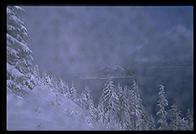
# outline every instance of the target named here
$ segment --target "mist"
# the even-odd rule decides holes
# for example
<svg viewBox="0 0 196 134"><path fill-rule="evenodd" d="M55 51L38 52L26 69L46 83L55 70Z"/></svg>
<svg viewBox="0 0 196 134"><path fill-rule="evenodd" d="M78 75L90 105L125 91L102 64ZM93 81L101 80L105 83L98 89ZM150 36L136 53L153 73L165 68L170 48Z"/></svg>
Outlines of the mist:
<svg viewBox="0 0 196 134"><path fill-rule="evenodd" d="M33 56L41 71L50 72L66 80L71 79L74 75L75 77L88 76L96 76L98 71L103 68L109 66L114 66L118 65L124 68L128 74L133 74L137 80L142 91L142 95L147 109L154 112L153 107L156 101L158 92L158 85L163 82L166 86L169 100L173 101L177 101L181 110L185 110L192 107L193 97L193 7L187 6L146 7L112 6L56 6L23 6L26 13L24 17L24 21L27 26L31 38L29 46L33 52ZM95 87L91 87L96 103L98 101L102 91ZM84 88L76 85L79 93Z"/></svg>

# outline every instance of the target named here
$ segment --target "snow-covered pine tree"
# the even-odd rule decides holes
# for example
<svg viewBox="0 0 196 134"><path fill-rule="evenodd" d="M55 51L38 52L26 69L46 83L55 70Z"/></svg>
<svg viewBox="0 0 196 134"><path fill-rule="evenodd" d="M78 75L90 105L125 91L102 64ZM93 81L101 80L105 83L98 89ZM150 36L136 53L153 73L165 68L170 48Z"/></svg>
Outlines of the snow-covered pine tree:
<svg viewBox="0 0 196 134"><path fill-rule="evenodd" d="M91 100L89 104L88 115L88 121L89 125L93 128L96 128L98 125L98 113L97 109L94 104L93 99L92 102Z"/></svg>
<svg viewBox="0 0 196 134"><path fill-rule="evenodd" d="M187 130L187 120L185 118L181 118L180 123L179 130Z"/></svg>
<svg viewBox="0 0 196 134"><path fill-rule="evenodd" d="M47 73L44 72L42 75L42 77L44 85L46 85L51 86L52 84L51 76Z"/></svg>
<svg viewBox="0 0 196 134"><path fill-rule="evenodd" d="M63 89L65 96L68 96L69 91L69 87L68 83L65 83L64 90Z"/></svg>
<svg viewBox="0 0 196 134"><path fill-rule="evenodd" d="M142 107L143 111L142 109L143 113L142 111L141 121L141 125L140 130L151 130L155 129L155 124L153 116L149 114L143 106Z"/></svg>
<svg viewBox="0 0 196 134"><path fill-rule="evenodd" d="M110 117L106 117L107 113L109 109L109 100L112 94L111 92L113 91L110 91L114 89L114 86L113 81L110 80L105 83L105 87L104 88L101 96L100 99L98 106L99 116L99 120L100 124L101 124L106 127L107 130L107 126L105 125L108 125L108 118Z"/></svg>
<svg viewBox="0 0 196 134"><path fill-rule="evenodd" d="M140 94L141 92L139 90L138 83L137 85L136 80L133 80L133 87L132 85L133 90L135 93L135 98L136 114L137 118L136 125L136 129L139 130L146 130L147 128L147 122L148 120L147 113L142 103L142 99Z"/></svg>
<svg viewBox="0 0 196 134"><path fill-rule="evenodd" d="M41 81L40 79L41 83L45 86L49 86L47 87L51 90L50 91L55 93L59 92L60 88L59 90L58 83L60 80L56 78L56 76L50 72L49 73L47 72L43 72L41 75Z"/></svg>
<svg viewBox="0 0 196 134"><path fill-rule="evenodd" d="M52 81L53 85L52 83L53 87L54 88L59 91L59 85L58 84L60 81L61 80L54 75L52 78Z"/></svg>
<svg viewBox="0 0 196 134"><path fill-rule="evenodd" d="M127 129L132 130L136 130L140 129L138 128L139 126L138 121L140 117L139 112L137 108L138 106L138 101L139 103L138 98L136 90L137 92L137 90L135 81L132 82L134 82L132 86L129 90L128 92L128 96L129 100L128 99L129 106L128 104L129 112L129 116L130 120L129 118L130 121L129 128Z"/></svg>
<svg viewBox="0 0 196 134"><path fill-rule="evenodd" d="M120 110L121 111L120 114L119 122L121 125L121 129L124 130L131 130L133 120L131 120L130 115L130 100L129 96L130 98L129 94L130 88L129 90L128 86L124 86L124 88L122 88L122 94L123 95L119 96L120 107L121 105ZM121 90L121 87L120 88Z"/></svg>
<svg viewBox="0 0 196 134"><path fill-rule="evenodd" d="M87 110L89 110L90 104L94 103L93 102L93 100L90 94L89 88L86 86L81 94L80 98L79 99L81 100L79 100L81 107Z"/></svg>
<svg viewBox="0 0 196 134"><path fill-rule="evenodd" d="M75 102L76 102L77 98L77 92L73 82L72 83L72 84L68 91L68 95L67 93L68 98L69 98Z"/></svg>
<svg viewBox="0 0 196 134"><path fill-rule="evenodd" d="M171 122L170 122L169 126L170 128L168 129L173 130L179 130L181 125L181 120L182 120L180 116L180 113L177 108L177 104L174 103L171 107L171 108L168 112L168 116Z"/></svg>
<svg viewBox="0 0 196 134"><path fill-rule="evenodd" d="M21 7L17 6L8 6L7 9L7 86L9 90L20 96L25 96L23 95L27 94L28 89L33 89L36 84L36 83L33 76L34 64L32 55L32 51L28 47L27 43L29 40L29 36L25 25L22 19L22 14L23 16L24 11Z"/></svg>
<svg viewBox="0 0 196 134"><path fill-rule="evenodd" d="M129 89L127 94L128 94L129 101L128 105L129 109L129 119L130 117L129 128L127 129L134 130L141 130L145 128L146 122L147 114L146 116L144 108L142 104L142 98L141 100L139 89L137 84L135 80L133 80L133 83L130 89Z"/></svg>
<svg viewBox="0 0 196 134"><path fill-rule="evenodd" d="M148 122L149 120L148 125L148 130L155 130L156 128L155 121L152 115L150 115L149 119Z"/></svg>
<svg viewBox="0 0 196 134"><path fill-rule="evenodd" d="M62 79L60 79L58 85L59 92L62 94L67 94L65 93L69 90L67 90L67 86L66 85Z"/></svg>
<svg viewBox="0 0 196 134"><path fill-rule="evenodd" d="M57 76L51 72L49 72L48 75L49 78L47 78L51 81L48 83L51 88L52 88L54 92L57 92L59 89L59 85L58 84L60 80L59 81L59 77L58 79Z"/></svg>
<svg viewBox="0 0 196 134"><path fill-rule="evenodd" d="M167 105L168 107L168 100L166 98L165 90L163 85L160 85L160 89L158 90L160 90L158 94L159 94L158 104L157 104L159 108L159 110L156 114L158 117L157 123L159 126L158 130L159 129L160 130L167 130L168 128L167 115L167 111L165 109Z"/></svg>
<svg viewBox="0 0 196 134"><path fill-rule="evenodd" d="M193 117L190 109L188 109L186 115L185 120L186 118L187 123L186 128L188 130L193 130Z"/></svg>
<svg viewBox="0 0 196 134"><path fill-rule="evenodd" d="M33 72L33 74L36 85L41 85L41 75L39 70L38 65L35 65Z"/></svg>
<svg viewBox="0 0 196 134"><path fill-rule="evenodd" d="M119 106L120 109L117 114L118 116L117 118L120 125L120 129L122 130L126 130L126 129L129 125L128 121L129 117L128 118L129 113L128 108L128 101L129 103L127 94L128 92L127 85L124 91L123 87L119 84L118 83L117 90L116 89L119 100L119 104L120 108Z"/></svg>
<svg viewBox="0 0 196 134"><path fill-rule="evenodd" d="M120 109L121 111L120 106L121 108L120 101L119 97L116 92L118 90L112 90L112 95L110 101L110 108L112 108L108 111L110 111L110 123L111 129L120 129L121 127L119 116L120 112L121 113Z"/></svg>
<svg viewBox="0 0 196 134"><path fill-rule="evenodd" d="M116 93L115 92L115 85L114 85L112 80L110 78L106 83L102 93L98 107L100 118L99 116L100 122L104 125L106 129L115 129L120 126L119 125L117 122L117 119L116 119L118 115L117 114L119 110L119 99Z"/></svg>

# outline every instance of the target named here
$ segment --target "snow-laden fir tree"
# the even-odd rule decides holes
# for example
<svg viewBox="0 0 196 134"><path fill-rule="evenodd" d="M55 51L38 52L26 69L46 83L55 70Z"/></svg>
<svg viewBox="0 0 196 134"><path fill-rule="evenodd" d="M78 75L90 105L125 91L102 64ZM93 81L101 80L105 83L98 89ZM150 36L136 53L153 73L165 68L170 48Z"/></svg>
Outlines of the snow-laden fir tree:
<svg viewBox="0 0 196 134"><path fill-rule="evenodd" d="M116 93L119 99L119 104L120 108L119 106L119 111L117 115L118 117L117 116L119 123L121 131L123 128L122 125L123 127L123 107L122 106L123 102L122 97L123 93L123 89L121 85L118 83L116 90Z"/></svg>
<svg viewBox="0 0 196 134"><path fill-rule="evenodd" d="M81 99L79 101L82 108L88 110L89 110L90 104L94 103L93 102L92 96L90 95L90 91L88 87L86 86L81 94L79 99Z"/></svg>
<svg viewBox="0 0 196 134"><path fill-rule="evenodd" d="M93 128L97 127L98 125L98 112L94 105L93 99L90 93L90 91L88 87L86 85L85 87L81 94L79 98L79 102L78 100L80 106L87 111L88 115L87 117L87 121L90 127Z"/></svg>
<svg viewBox="0 0 196 134"><path fill-rule="evenodd" d="M99 126L98 121L98 111L94 104L93 100L90 94L88 95L90 95L89 98L90 98L88 104L88 114L87 121L90 127L95 128L97 128Z"/></svg>
<svg viewBox="0 0 196 134"><path fill-rule="evenodd" d="M142 121L140 130L154 130L155 128L155 122L153 116L148 113L144 107L143 108L142 117Z"/></svg>
<svg viewBox="0 0 196 134"><path fill-rule="evenodd" d="M115 90L117 88L113 88L115 89L111 91L113 92L112 93L110 101L110 108L112 108L108 111L110 111L110 125L112 129L117 129L121 128L120 124L119 115L121 111L119 110L121 110L120 107L121 107L119 97L117 94L117 90Z"/></svg>
<svg viewBox="0 0 196 134"><path fill-rule="evenodd" d="M64 96L68 96L69 88L70 90L68 83L66 83L64 84L63 93L66 95Z"/></svg>
<svg viewBox="0 0 196 134"><path fill-rule="evenodd" d="M187 123L186 128L188 130L193 130L193 117L190 109L188 109L186 115L185 120L186 118Z"/></svg>
<svg viewBox="0 0 196 134"><path fill-rule="evenodd" d="M54 91L56 92L59 88L59 85L58 84L60 80L55 76L56 75L51 72L50 72L48 73L47 74L47 78L46 76L48 84L53 90Z"/></svg>
<svg viewBox="0 0 196 134"><path fill-rule="evenodd" d="M88 111L88 122L91 127L94 128L98 126L98 112L93 102L91 103L90 103Z"/></svg>
<svg viewBox="0 0 196 134"><path fill-rule="evenodd" d="M155 130L156 128L155 124L155 120L153 116L151 114L148 121L148 130Z"/></svg>
<svg viewBox="0 0 196 134"><path fill-rule="evenodd" d="M24 11L21 7L17 6L8 6L7 9L7 86L11 91L20 96L24 96L30 88L32 90L36 84L36 82L34 78L33 71L35 68L32 55L32 51L28 47L27 43L29 40L29 36L25 25L22 19L22 14L23 16Z"/></svg>
<svg viewBox="0 0 196 134"><path fill-rule="evenodd" d="M52 87L57 90L59 89L59 85L58 84L60 81L61 80L54 75L52 75Z"/></svg>
<svg viewBox="0 0 196 134"><path fill-rule="evenodd" d="M111 96L111 93L114 88L113 81L109 81L111 80L107 81L104 88L102 92L102 94L100 98L99 104L98 104L99 122L102 126L105 126L106 128L107 130L107 126L105 125L109 125L107 124L108 122L108 117L106 117L109 107L109 100Z"/></svg>
<svg viewBox="0 0 196 134"><path fill-rule="evenodd" d="M187 127L187 120L185 118L181 118L180 123L179 130L188 130Z"/></svg>
<svg viewBox="0 0 196 134"><path fill-rule="evenodd" d="M44 74L43 72L41 77L43 80L44 85L46 85L50 86L52 83L51 76L47 73L44 72Z"/></svg>
<svg viewBox="0 0 196 134"><path fill-rule="evenodd" d="M127 129L132 130L138 130L139 128L140 121L141 117L141 113L140 109L141 111L140 103L141 101L139 96L138 95L138 88L136 84L135 80L134 80L132 85L130 89L127 89L127 85L125 89L125 90L129 90L128 91L127 95L128 94L129 101L128 99L129 105L128 104L129 112L129 119L130 121L129 128Z"/></svg>
<svg viewBox="0 0 196 134"><path fill-rule="evenodd" d="M129 116L131 121L130 123L131 129L135 130L139 130L148 129L146 128L147 126L147 112L145 112L144 106L143 106L141 97L139 89L137 84L135 80L133 80L133 83L130 90L129 91L129 110L130 116Z"/></svg>
<svg viewBox="0 0 196 134"><path fill-rule="evenodd" d="M77 101L77 91L75 87L73 81L72 84L68 91L67 95L68 97L69 98L75 102Z"/></svg>
<svg viewBox="0 0 196 134"><path fill-rule="evenodd" d="M133 102L135 103L136 121L136 128L134 129L139 130L143 130L145 126L145 124L144 124L146 120L145 121L146 115L144 113L144 108L142 104L142 100L140 94L138 86L135 80L134 79L132 87L134 100Z"/></svg>
<svg viewBox="0 0 196 134"><path fill-rule="evenodd" d="M153 124L150 124L154 121L150 119L153 119L149 117L142 104L142 99L141 99L139 90L137 85L135 81L133 81L133 84L131 88L130 89L127 85L123 88L122 88L119 83L117 88L112 88L115 90L109 90L109 92L107 87L104 91L107 93L111 93L111 97L108 100L109 103L112 104L108 113L108 116L111 115L109 119L113 121L110 121L110 129L113 129L117 128L123 130L147 130L150 128L148 127L153 127ZM107 118L103 115L105 114L102 114L103 118ZM99 105L99 109L101 106L103 105ZM105 96L110 96L106 94ZM102 95L103 96L104 92Z"/></svg>
<svg viewBox="0 0 196 134"><path fill-rule="evenodd" d="M37 85L41 85L42 84L41 81L41 75L39 70L38 65L35 65L33 72L34 80L36 84Z"/></svg>
<svg viewBox="0 0 196 134"><path fill-rule="evenodd" d="M177 104L174 103L171 107L171 108L168 112L168 116L171 122L170 122L169 126L170 128L168 129L173 130L179 130L181 126L181 120L182 120L180 116L180 113L177 108Z"/></svg>
<svg viewBox="0 0 196 134"><path fill-rule="evenodd" d="M118 83L117 90L116 89L119 100L119 107L120 105L119 109L121 110L119 110L117 119L118 119L120 125L120 129L122 130L126 130L128 127L130 123L129 122L129 111L128 104L129 106L128 95L128 90L127 86L124 88L119 84Z"/></svg>
<svg viewBox="0 0 196 134"><path fill-rule="evenodd" d="M58 82L58 88L60 93L65 94L67 93L68 89L68 85L66 84L65 83L61 78Z"/></svg>
<svg viewBox="0 0 196 134"><path fill-rule="evenodd" d="M98 108L99 114L99 120L100 122L104 122L104 116L105 112L109 109L107 109L108 104L107 104L109 96L110 98L111 96L111 92L110 88L113 88L114 85L113 85L109 88L104 88L102 92L102 94L99 100ZM107 86L106 83L105 86Z"/></svg>
<svg viewBox="0 0 196 134"><path fill-rule="evenodd" d="M120 107L121 105L120 110L121 112L119 121L120 121L122 131L123 130L131 130L131 129L133 125L131 124L135 121L131 120L130 113L130 97L129 99L130 95L129 97L130 93L129 95L130 88L129 90L128 86L124 86L126 87L122 88L122 94L119 98L120 102ZM121 90L121 87L120 88Z"/></svg>
<svg viewBox="0 0 196 134"><path fill-rule="evenodd" d="M157 123L159 128L157 129L162 130L167 130L168 128L167 116L167 112L165 108L168 106L168 100L166 99L166 95L165 90L163 85L160 85L159 91L160 90L158 94L159 95L158 104L157 104L159 108L159 110L156 114L158 119L157 118Z"/></svg>
<svg viewBox="0 0 196 134"><path fill-rule="evenodd" d="M103 90L98 107L99 113L99 119L100 123L103 123L103 126L107 129L115 129L119 127L119 125L117 121L117 114L120 109L119 106L119 99L116 93L115 92L115 85L114 85L112 80L111 79L107 81Z"/></svg>

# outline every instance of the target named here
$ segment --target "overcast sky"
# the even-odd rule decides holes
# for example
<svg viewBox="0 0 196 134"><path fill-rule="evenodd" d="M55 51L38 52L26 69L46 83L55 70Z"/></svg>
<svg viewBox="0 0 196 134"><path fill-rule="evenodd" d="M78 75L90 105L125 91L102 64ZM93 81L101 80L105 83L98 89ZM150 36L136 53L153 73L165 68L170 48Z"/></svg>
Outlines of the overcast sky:
<svg viewBox="0 0 196 134"><path fill-rule="evenodd" d="M61 74L64 72L71 72L75 73L80 72L87 72L93 70L97 66L104 66L110 64L123 64L126 62L131 62L139 56L138 60L142 60L142 58L149 60L153 60L152 56L156 58L157 54L155 52L151 53L151 57L144 54L147 47L157 48L160 46L167 50L169 48L166 43L161 44L162 40L168 40L166 39L161 39L174 29L179 29L177 35L180 31L185 37L188 33L188 40L192 40L192 30L193 26L192 13L193 8L191 6L179 7L131 7L127 6L111 7L97 7L90 6L82 7L78 6L72 7L68 6L52 7L46 6L42 7L38 6L30 6L24 7L26 11L24 20L28 28L31 39L30 46L33 51L35 59L41 70L45 70ZM180 40L178 34L173 40ZM160 44L155 44L157 39L160 39ZM185 44L179 45L176 47L182 48ZM144 51L139 52L143 47ZM141 55L145 55L145 57L140 57ZM186 51L179 55L183 55Z"/></svg>
<svg viewBox="0 0 196 134"><path fill-rule="evenodd" d="M193 6L176 6L164 7L156 6L152 7L124 6L113 7L101 6L61 6L57 7L51 6L24 6L26 13L24 16L24 21L28 28L31 39L29 44L36 62L39 66L40 70L46 72L51 72L61 77L67 76L68 73L72 74L93 72L102 67L115 64L120 65L123 67L129 67L130 70L134 69L141 70L138 74L142 88L146 104L152 103L156 103L158 84L162 81L167 86L170 99L174 98L181 104L181 108L189 107L192 105L193 75L192 67L193 57ZM149 66L137 65L136 62L139 63L144 62L152 66L157 66L159 62L169 62L166 64L173 68L160 69L148 69ZM177 64L181 66L174 66Z"/></svg>

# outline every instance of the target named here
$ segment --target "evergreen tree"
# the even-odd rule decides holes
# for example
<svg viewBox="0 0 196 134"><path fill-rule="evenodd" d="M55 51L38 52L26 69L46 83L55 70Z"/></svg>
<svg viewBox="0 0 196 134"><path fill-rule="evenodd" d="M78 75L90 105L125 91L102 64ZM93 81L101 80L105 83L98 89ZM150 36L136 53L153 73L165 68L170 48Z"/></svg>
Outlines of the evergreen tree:
<svg viewBox="0 0 196 134"><path fill-rule="evenodd" d="M127 86L124 88L126 89L122 88L123 87L119 84L118 83L117 89L117 93L119 100L119 104L120 108L119 106L120 109L118 113L118 118L117 116L120 125L120 129L122 130L126 130L127 127L128 129L129 124L129 120L127 119L129 119L128 115L129 115L128 107L128 103L129 103L127 94L128 92Z"/></svg>
<svg viewBox="0 0 196 134"><path fill-rule="evenodd" d="M191 112L190 109L188 109L186 114L186 118L185 118L187 122L186 129L189 130L193 130L193 117Z"/></svg>
<svg viewBox="0 0 196 134"><path fill-rule="evenodd" d="M93 101L90 101L89 105L88 114L88 121L89 125L93 128L96 128L98 125L98 112L95 106L94 105Z"/></svg>
<svg viewBox="0 0 196 134"><path fill-rule="evenodd" d="M158 116L158 120L157 123L159 126L158 130L159 129L160 130L164 130L168 129L167 116L167 111L165 109L167 105L168 107L168 102L166 98L164 86L162 85L160 85L160 89L159 94L158 104L157 104L159 108L159 111L155 114Z"/></svg>
<svg viewBox="0 0 196 134"><path fill-rule="evenodd" d="M58 84L59 92L63 94L66 94L67 90L68 92L68 88L67 85L62 81L64 80L60 79Z"/></svg>
<svg viewBox="0 0 196 134"><path fill-rule="evenodd" d="M33 76L34 64L32 55L32 51L28 47L27 43L29 40L29 36L25 25L22 19L22 14L23 16L24 11L21 7L17 6L8 6L7 9L7 86L11 91L20 96L23 96L27 94L28 89L33 89L36 83Z"/></svg>
<svg viewBox="0 0 196 134"><path fill-rule="evenodd" d="M73 83L73 81L70 89L69 87L68 93L69 94L67 94L69 98L76 102L77 96L77 92L75 87Z"/></svg>
<svg viewBox="0 0 196 134"><path fill-rule="evenodd" d="M52 84L52 80L50 74L46 73L43 73L42 78L45 86L46 85L51 86Z"/></svg>
<svg viewBox="0 0 196 134"><path fill-rule="evenodd" d="M118 86L118 91L121 93L118 93L119 98L120 108L119 116L118 120L120 124L120 128L123 130L139 130L148 129L148 126L149 118L142 104L142 99L141 99L139 90L138 85L137 85L135 80L134 80L132 85L131 88L128 88L128 86L124 86L123 90L121 86Z"/></svg>
<svg viewBox="0 0 196 134"><path fill-rule="evenodd" d="M34 70L33 68L33 73L35 84L36 85L41 85L41 75L39 71L38 65L35 65Z"/></svg>
<svg viewBox="0 0 196 134"><path fill-rule="evenodd" d="M63 91L65 94L65 96L68 96L69 90L69 88L68 83L65 83L64 90Z"/></svg>
<svg viewBox="0 0 196 134"><path fill-rule="evenodd" d="M119 121L121 120L119 119L120 109L121 105L120 107L120 101L119 97L116 92L116 90L112 90L112 93L110 101L110 108L111 106L110 113L110 125L112 129L119 129L121 127Z"/></svg>
<svg viewBox="0 0 196 134"><path fill-rule="evenodd" d="M149 120L148 125L148 130L155 130L156 126L155 125L155 121L152 115L151 114L149 118L148 122Z"/></svg>
<svg viewBox="0 0 196 134"><path fill-rule="evenodd" d="M56 92L58 90L60 93L61 91L59 89L59 85L60 79L58 78L54 75L52 75L52 86L55 90L56 88Z"/></svg>
<svg viewBox="0 0 196 134"><path fill-rule="evenodd" d="M135 123L136 117L134 111L135 113L134 106L133 108L134 104L133 101L130 100L133 100L133 95L132 91L134 90L130 90L128 87L128 86L125 85L123 91L123 95L122 97L123 103L122 107L123 111L123 129L128 130L133 130Z"/></svg>
<svg viewBox="0 0 196 134"><path fill-rule="evenodd" d="M139 89L137 84L135 80L133 80L133 84L132 84L130 92L129 90L129 95L130 101L129 99L130 104L129 108L130 118L132 121L130 127L131 125L131 129L136 130L141 130L145 128L146 128L146 126L147 116L143 105L142 104L142 100L141 98Z"/></svg>
<svg viewBox="0 0 196 134"><path fill-rule="evenodd" d="M169 115L168 115L170 119L171 122L170 125L169 124L171 130L179 130L181 125L181 120L182 120L180 116L180 112L178 111L177 106L178 105L174 104L170 107L172 108L169 110Z"/></svg>
<svg viewBox="0 0 196 134"><path fill-rule="evenodd" d="M113 81L110 81L110 80L105 84L105 88L103 90L100 100L98 107L99 113L99 117L100 115L99 120L101 125L103 122L103 126L105 126L107 128L106 124L107 126L108 124L107 125L108 121L108 117L105 117L109 114L107 113L109 109L109 100L111 96L111 93L114 88Z"/></svg>
<svg viewBox="0 0 196 134"><path fill-rule="evenodd" d="M179 128L179 130L187 130L187 120L184 119L186 118L181 118L179 125L180 123Z"/></svg>
<svg viewBox="0 0 196 134"><path fill-rule="evenodd" d="M111 89L115 88L114 87L113 82L108 83L110 82L107 83L105 84L105 88L104 88L101 96L100 99L99 103L98 108L100 112L99 111L100 115L100 119L103 123L104 121L104 115L108 110L108 104L109 106L108 101L111 96Z"/></svg>
<svg viewBox="0 0 196 134"><path fill-rule="evenodd" d="M101 95L99 106L98 106L100 118L100 122L104 125L106 129L117 129L115 128L119 127L119 124L117 122L117 121L116 117L118 116L117 114L119 110L119 99L116 93L115 92L115 87L112 80L108 80L105 85L105 88L103 90L102 97Z"/></svg>
<svg viewBox="0 0 196 134"><path fill-rule="evenodd" d="M155 124L153 116L148 113L142 105L143 109L142 112L141 116L142 114L141 121L141 125L140 130L151 130L155 129Z"/></svg>
<svg viewBox="0 0 196 134"><path fill-rule="evenodd" d="M81 107L87 110L89 110L90 104L93 104L93 102L92 98L90 94L89 88L87 87L86 86L81 94L80 99L80 103Z"/></svg>
<svg viewBox="0 0 196 134"><path fill-rule="evenodd" d="M133 116L136 116L135 125L136 125L134 129L139 130L140 130L142 126L141 127L142 120L143 122L142 117L142 105L141 103L142 101L140 97L138 86L136 83L136 82L134 79L132 88L133 92L133 99L134 97L133 102L135 106L134 109L135 115Z"/></svg>
<svg viewBox="0 0 196 134"><path fill-rule="evenodd" d="M59 89L59 84L60 80L55 76L56 75L51 72L49 72L47 77L48 81L48 85L53 89L53 92L57 92Z"/></svg>

